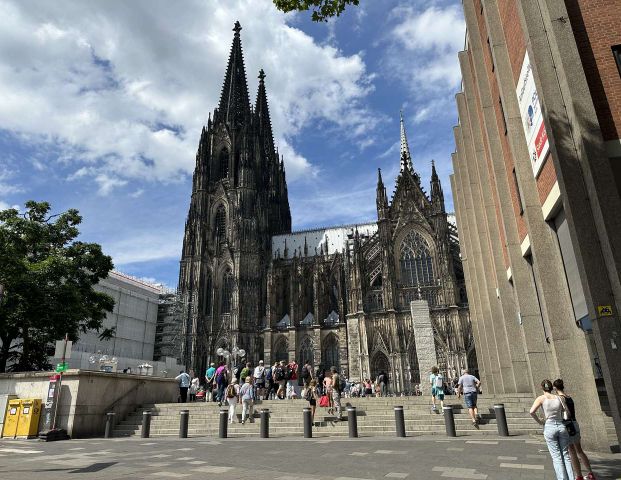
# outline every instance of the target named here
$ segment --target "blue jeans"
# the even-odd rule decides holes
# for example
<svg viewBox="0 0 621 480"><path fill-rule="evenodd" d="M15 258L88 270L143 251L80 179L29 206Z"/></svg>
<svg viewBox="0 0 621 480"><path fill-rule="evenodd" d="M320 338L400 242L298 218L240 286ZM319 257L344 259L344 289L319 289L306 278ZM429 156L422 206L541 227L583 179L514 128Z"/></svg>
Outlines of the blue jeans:
<svg viewBox="0 0 621 480"><path fill-rule="evenodd" d="M571 465L568 448L570 437L562 421L550 419L546 421L544 428L544 435L552 460L555 472L558 480L574 480L574 473Z"/></svg>

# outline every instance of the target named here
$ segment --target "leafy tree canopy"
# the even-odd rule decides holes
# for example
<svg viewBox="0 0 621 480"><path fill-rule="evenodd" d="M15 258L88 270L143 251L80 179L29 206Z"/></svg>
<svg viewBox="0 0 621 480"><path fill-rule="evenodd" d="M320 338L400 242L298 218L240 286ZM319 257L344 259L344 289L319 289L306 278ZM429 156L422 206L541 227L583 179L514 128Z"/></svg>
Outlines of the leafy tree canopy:
<svg viewBox="0 0 621 480"><path fill-rule="evenodd" d="M342 13L347 5L359 5L359 0L273 0L273 2L278 9L284 12L297 11L307 11L312 8L312 20L316 22L327 21L330 17L338 16Z"/></svg>
<svg viewBox="0 0 621 480"><path fill-rule="evenodd" d="M106 312L111 312L115 301L108 295L95 291L93 286L108 275L113 266L111 258L103 254L100 244L76 241L82 219L77 210L72 209L57 215L50 215L50 203L29 201L24 214L15 209L0 211L0 311L0 372L4 372L9 364L12 371L40 370L49 368L48 359L54 341L61 339L67 334L70 340L76 341L81 333L91 330L100 331L100 338L109 338L114 335L114 330L102 328Z"/></svg>

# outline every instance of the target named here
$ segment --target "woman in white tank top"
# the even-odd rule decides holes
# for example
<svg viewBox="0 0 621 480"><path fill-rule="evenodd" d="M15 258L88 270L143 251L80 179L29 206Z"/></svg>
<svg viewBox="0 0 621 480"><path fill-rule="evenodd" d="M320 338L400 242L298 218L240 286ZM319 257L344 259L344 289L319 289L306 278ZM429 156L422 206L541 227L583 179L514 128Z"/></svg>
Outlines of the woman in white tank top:
<svg viewBox="0 0 621 480"><path fill-rule="evenodd" d="M543 390L543 395L536 398L530 410L530 414L539 424L544 425L544 435L552 460L555 472L558 480L574 480L574 474L571 463L568 449L570 438L566 428L563 422L563 406L558 396L551 393L554 384L549 380L544 380L541 385ZM544 419L540 418L537 413L541 407L544 414Z"/></svg>

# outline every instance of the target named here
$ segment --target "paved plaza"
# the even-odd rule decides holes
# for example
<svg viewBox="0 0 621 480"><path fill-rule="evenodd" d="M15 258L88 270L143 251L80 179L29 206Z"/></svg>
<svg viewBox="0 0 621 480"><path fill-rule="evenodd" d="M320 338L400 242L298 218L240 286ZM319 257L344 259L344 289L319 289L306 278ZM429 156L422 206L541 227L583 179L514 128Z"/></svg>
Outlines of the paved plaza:
<svg viewBox="0 0 621 480"><path fill-rule="evenodd" d="M414 438L304 439L300 438L266 439L236 439L214 440L209 438L93 439L46 443L35 440L0 440L0 478L25 480L38 479L100 479L193 478L227 480L239 479L292 480L435 479L552 479L556 478L543 439L523 436L508 439L440 438ZM621 455L590 455L599 478L621 478Z"/></svg>

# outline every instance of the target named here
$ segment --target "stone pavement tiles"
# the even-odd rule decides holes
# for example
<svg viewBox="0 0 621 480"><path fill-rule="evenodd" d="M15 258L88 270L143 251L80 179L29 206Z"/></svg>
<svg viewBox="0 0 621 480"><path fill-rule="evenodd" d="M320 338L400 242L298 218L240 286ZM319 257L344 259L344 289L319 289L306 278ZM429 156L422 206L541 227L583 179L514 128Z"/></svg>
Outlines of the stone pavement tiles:
<svg viewBox="0 0 621 480"><path fill-rule="evenodd" d="M92 439L45 443L34 440L0 440L0 478L26 480L46 478L50 480L79 478L89 480L130 478L135 479L217 478L221 480L255 480L259 478L282 480L477 479L481 480L555 479L552 465L545 444L539 439L520 437L505 439L471 440L467 438L446 439L418 438L401 439L373 438L347 439L340 438L304 439L234 439L214 440L206 438ZM598 478L621 478L621 455L599 455L591 454Z"/></svg>

